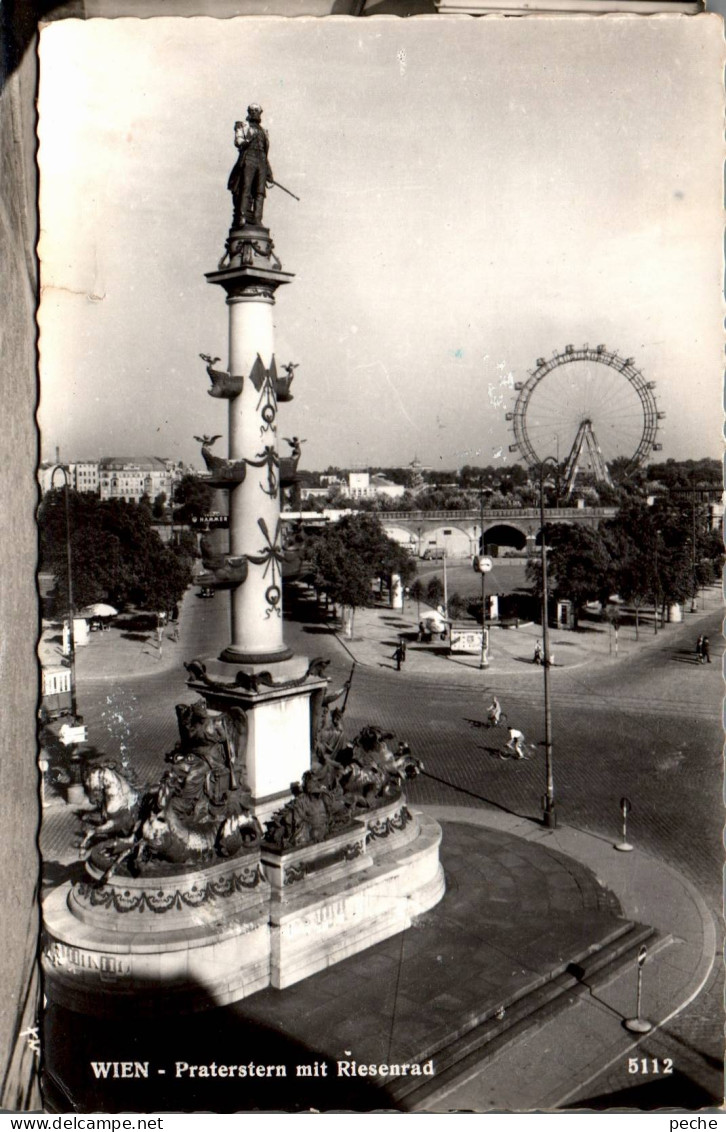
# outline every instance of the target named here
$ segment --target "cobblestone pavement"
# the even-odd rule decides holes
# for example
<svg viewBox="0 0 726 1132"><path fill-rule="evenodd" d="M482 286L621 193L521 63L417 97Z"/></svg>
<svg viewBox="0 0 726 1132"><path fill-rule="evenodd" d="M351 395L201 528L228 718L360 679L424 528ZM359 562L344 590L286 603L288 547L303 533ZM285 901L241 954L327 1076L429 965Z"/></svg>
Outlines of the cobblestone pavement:
<svg viewBox="0 0 726 1132"><path fill-rule="evenodd" d="M683 626L671 626L650 646L617 662L591 663L551 671L555 788L559 820L615 841L620 837L619 798L630 798L629 839L641 848L675 866L694 882L714 910L721 908L722 738L719 711L721 691L720 609L715 607ZM425 763L425 773L408 790L412 803L488 807L537 820L544 784L542 672L533 666L478 672L445 666L446 678L408 665L398 674L386 653L398 630L395 616L381 612L380 659L357 667L346 716L348 734L369 722L395 731ZM177 737L173 703L189 698L181 668L141 679L80 684L79 699L92 742L106 751L124 748L141 775L156 773ZM709 1096L721 1098L721 972L717 969L708 988L669 1025L667 1036L680 1064L688 1061L688 1078ZM295 614L307 620L287 620L286 638L297 653L330 657L332 685L348 676L352 658L337 638L313 618L312 607L299 606ZM216 653L227 634L227 600L220 594L215 601L190 603L182 634L180 658ZM511 722L525 732L532 758L522 762L500 758L507 731L485 728L486 704L496 692ZM714 642L712 666L697 666L691 661L694 625ZM43 850L49 859L62 852L68 823L49 821ZM590 1083L589 1099L623 1087L621 1078Z"/></svg>

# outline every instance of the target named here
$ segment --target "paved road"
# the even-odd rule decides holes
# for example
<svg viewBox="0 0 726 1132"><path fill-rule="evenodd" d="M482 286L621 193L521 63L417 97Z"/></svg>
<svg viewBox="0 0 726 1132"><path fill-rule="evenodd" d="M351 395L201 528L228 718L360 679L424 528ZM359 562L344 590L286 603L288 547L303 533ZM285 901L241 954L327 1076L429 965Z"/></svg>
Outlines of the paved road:
<svg viewBox="0 0 726 1132"><path fill-rule="evenodd" d="M693 664L689 627L671 627L661 647L599 670L594 666L552 671L556 799L561 821L615 840L619 832L619 799L625 794L632 802L629 839L689 875L713 908L720 908L721 824L720 634L720 612L716 609L700 625L717 645L711 667ZM382 663L379 668L358 666L346 716L349 734L368 722L396 731L425 762L425 774L408 789L412 802L494 807L537 820L544 785L542 688L531 672L498 678L494 667L483 674L481 692L469 684L441 686L440 680L396 672ZM182 670L138 680L90 683L78 693L92 741L105 750L127 749L132 763L144 774L156 772L177 738L173 704L188 695ZM677 1064L687 1064L687 1079L707 1097L721 1095L720 1062L721 973L717 971L709 988L670 1025L668 1036ZM184 635L186 657L216 653L227 638L227 597L221 594L212 602L190 601ZM333 682L348 675L350 661L338 640L312 619L312 607L300 606L286 627L286 638L296 652L330 657ZM512 721L536 747L529 762L500 759L507 732L484 728L486 702L495 691ZM618 1077L592 1086L588 1096L608 1095L624 1084Z"/></svg>

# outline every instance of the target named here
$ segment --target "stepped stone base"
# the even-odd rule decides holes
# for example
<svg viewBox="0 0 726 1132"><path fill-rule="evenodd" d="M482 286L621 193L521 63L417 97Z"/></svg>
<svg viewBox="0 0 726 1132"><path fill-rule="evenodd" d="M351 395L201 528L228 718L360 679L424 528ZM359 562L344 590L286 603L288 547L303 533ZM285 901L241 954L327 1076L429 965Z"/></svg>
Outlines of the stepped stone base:
<svg viewBox="0 0 726 1132"><path fill-rule="evenodd" d="M414 917L434 906L444 896L445 884L443 871L439 862L440 828L432 819L416 814L410 821L407 834L397 842L372 844L363 822L361 833L355 833L348 844L356 853L353 873L333 863L329 872L301 874L289 871L306 863L298 860L286 862L287 876L299 876L300 880L288 887L273 883L270 920L271 930L271 986L278 988L287 987L309 976L410 927ZM263 854L265 872L270 873L268 862ZM361 848L368 840L368 853ZM338 839L343 844L347 834Z"/></svg>
<svg viewBox="0 0 726 1132"><path fill-rule="evenodd" d="M44 900L44 940L41 957L48 996L56 1003L81 1012L113 1015L126 1009L143 1015L208 1008L239 1000L269 984L269 886L260 869L260 855L259 850L217 865L159 876L132 878L114 877L102 888L90 882L59 886Z"/></svg>
<svg viewBox="0 0 726 1132"><path fill-rule="evenodd" d="M440 826L430 818L409 812L402 797L354 822L349 829L323 843L281 853L267 847L216 865L133 878L114 875L105 886L89 881L56 887L44 901L44 938L42 961L48 997L57 1005L91 1015L186 1013L236 1002L266 987L283 989L409 927L414 917L434 906L444 896L445 880L439 860Z"/></svg>

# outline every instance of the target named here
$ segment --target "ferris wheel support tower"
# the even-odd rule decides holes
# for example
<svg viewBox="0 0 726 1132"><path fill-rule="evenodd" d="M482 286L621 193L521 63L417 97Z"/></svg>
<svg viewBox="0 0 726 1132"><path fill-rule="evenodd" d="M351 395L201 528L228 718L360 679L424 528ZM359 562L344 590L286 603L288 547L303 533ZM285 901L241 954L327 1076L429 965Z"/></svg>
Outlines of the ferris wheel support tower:
<svg viewBox="0 0 726 1132"><path fill-rule="evenodd" d="M588 418L580 423L575 441L568 458L565 470L565 495L570 496L574 490L578 476L582 473L583 465L587 468L588 473L598 481L613 487L612 479L606 463L592 427L592 423Z"/></svg>

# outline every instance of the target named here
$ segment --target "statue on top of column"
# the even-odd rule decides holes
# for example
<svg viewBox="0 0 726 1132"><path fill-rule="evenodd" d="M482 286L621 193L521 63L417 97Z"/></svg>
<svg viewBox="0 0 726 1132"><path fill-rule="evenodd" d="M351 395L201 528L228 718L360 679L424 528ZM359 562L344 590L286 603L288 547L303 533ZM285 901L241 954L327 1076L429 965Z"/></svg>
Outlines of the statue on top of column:
<svg viewBox="0 0 726 1132"><path fill-rule="evenodd" d="M268 132L261 127L262 108L256 104L248 106L246 122L235 122L234 144L240 152L228 181L228 188L233 198L233 229L241 227L243 223L261 225L267 184L273 184L273 175L268 159L269 141Z"/></svg>

